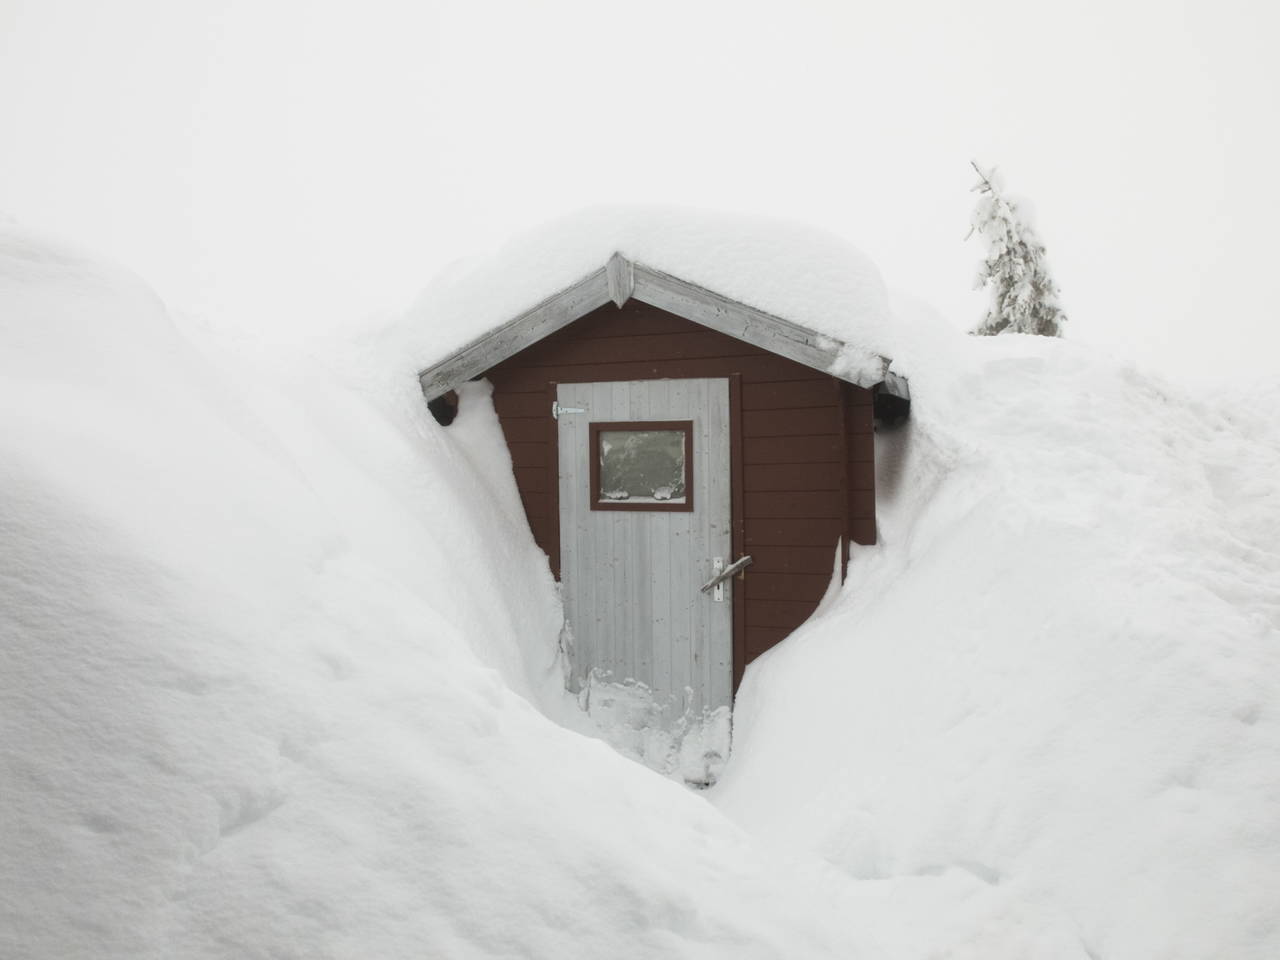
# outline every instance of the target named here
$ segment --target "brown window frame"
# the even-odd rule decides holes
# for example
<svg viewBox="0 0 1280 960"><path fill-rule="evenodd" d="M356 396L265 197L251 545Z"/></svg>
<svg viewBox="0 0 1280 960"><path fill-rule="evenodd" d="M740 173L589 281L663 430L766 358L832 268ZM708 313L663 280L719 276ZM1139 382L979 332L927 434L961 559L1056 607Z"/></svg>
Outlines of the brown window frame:
<svg viewBox="0 0 1280 960"><path fill-rule="evenodd" d="M693 420L688 420L674 421L617 421L589 423L589 481L588 502L592 511L693 512L694 508L693 465ZM606 431L683 431L685 442L684 470L685 474L685 497L683 503L663 502L642 503L627 501L606 501L600 499L600 478L599 433Z"/></svg>

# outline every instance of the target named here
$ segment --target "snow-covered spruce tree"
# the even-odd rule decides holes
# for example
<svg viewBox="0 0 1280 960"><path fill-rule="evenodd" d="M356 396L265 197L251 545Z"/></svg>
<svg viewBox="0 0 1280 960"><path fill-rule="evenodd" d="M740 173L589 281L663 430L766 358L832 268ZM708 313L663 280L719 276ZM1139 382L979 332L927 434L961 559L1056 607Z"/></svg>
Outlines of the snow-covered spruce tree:
<svg viewBox="0 0 1280 960"><path fill-rule="evenodd" d="M976 233L987 240L989 250L978 275L978 286L991 286L991 304L985 317L973 333L979 335L992 335L1007 332L1061 337L1066 317L1058 302L1058 289L1050 277L1044 259L1045 249L1030 224L1019 214L1018 205L1005 196L995 168L984 172L975 161L973 165L981 180L971 189L981 195L972 217L970 236Z"/></svg>

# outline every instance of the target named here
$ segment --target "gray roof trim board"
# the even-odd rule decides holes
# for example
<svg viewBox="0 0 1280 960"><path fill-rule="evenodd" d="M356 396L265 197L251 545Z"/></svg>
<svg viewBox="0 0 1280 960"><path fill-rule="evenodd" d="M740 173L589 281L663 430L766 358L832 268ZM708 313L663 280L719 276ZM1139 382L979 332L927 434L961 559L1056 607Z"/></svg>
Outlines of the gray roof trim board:
<svg viewBox="0 0 1280 960"><path fill-rule="evenodd" d="M610 301L620 307L633 298L828 374L845 344L794 323L613 253L607 264L504 324L479 337L445 359L418 373L423 393L432 400L482 373ZM833 374L865 388L883 384L883 390L905 399L910 398L906 379L889 371L890 359L882 357L880 376L870 381Z"/></svg>

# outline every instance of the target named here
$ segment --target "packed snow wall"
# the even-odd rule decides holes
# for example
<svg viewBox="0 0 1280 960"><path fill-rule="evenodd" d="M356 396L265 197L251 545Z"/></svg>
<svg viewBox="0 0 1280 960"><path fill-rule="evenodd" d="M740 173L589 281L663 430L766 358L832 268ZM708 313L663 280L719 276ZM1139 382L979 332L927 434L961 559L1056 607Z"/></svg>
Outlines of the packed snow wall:
<svg viewBox="0 0 1280 960"><path fill-rule="evenodd" d="M546 564L523 523L495 419L481 384L473 386L448 432L431 421L404 356L373 336L272 341L270 333L173 320L136 278L8 226L0 236L0 783L0 955L17 959L480 956L580 957L849 955L860 936L836 920L841 888L829 889L818 866L787 866L691 792L550 721L540 710L574 721L555 655L560 613Z"/></svg>
<svg viewBox="0 0 1280 960"><path fill-rule="evenodd" d="M881 909L877 931L909 955L965 957L1267 958L1280 951L1280 608L1280 382L1200 396L1070 343L1035 337L966 338L954 335L917 342L902 359L912 373L913 415L908 427L879 435L880 545L856 551L839 601L751 669L735 706L735 754L712 801L761 839L818 854L845 871Z"/></svg>

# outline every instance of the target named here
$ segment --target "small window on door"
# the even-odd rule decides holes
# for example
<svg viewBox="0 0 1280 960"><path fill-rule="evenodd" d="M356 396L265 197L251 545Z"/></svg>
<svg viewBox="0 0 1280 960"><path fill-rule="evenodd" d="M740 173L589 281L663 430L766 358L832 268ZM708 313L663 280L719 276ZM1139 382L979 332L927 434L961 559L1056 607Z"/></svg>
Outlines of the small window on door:
<svg viewBox="0 0 1280 960"><path fill-rule="evenodd" d="M590 424L591 510L671 511L689 512L693 510L693 436L692 421L635 421L631 422L594 422Z"/></svg>

